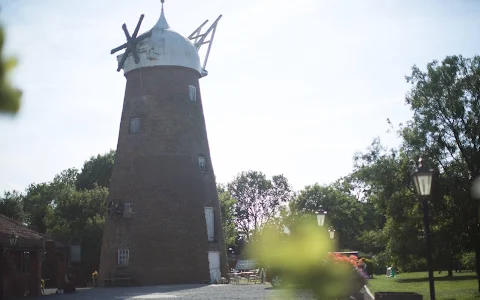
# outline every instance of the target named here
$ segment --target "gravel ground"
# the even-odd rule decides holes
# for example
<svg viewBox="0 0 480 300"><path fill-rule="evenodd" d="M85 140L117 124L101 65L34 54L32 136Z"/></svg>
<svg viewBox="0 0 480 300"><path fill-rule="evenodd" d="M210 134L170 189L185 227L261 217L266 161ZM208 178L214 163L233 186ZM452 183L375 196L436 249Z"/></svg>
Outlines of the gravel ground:
<svg viewBox="0 0 480 300"><path fill-rule="evenodd" d="M263 299L267 300L280 299L289 299L310 300L314 299L309 291L296 291L294 295L286 295L285 291L294 292L290 289L284 290L273 289L270 284L248 284L241 285L225 284L223 285L178 285L162 286L142 287L94 288L96 289L84 288L77 289L76 293L70 294L44 296L40 297L44 300L48 298L61 298L67 300L87 300L108 299L129 300L152 299L236 299ZM365 300L370 300L370 298L365 298ZM41 299L39 297L32 299Z"/></svg>

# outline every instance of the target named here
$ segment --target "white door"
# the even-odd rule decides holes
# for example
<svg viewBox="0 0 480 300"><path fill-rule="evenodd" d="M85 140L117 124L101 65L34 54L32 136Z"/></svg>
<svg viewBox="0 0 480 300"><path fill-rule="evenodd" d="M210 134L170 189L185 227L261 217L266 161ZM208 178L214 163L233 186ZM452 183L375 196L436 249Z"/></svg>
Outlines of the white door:
<svg viewBox="0 0 480 300"><path fill-rule="evenodd" d="M210 273L210 282L213 283L218 283L220 279L221 275L220 266L220 252L218 251L208 251L208 257Z"/></svg>

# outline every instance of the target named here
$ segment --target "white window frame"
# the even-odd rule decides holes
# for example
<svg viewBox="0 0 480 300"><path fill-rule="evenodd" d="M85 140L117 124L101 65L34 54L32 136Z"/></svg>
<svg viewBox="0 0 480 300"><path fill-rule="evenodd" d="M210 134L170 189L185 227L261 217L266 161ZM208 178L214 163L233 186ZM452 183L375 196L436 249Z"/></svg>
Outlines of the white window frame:
<svg viewBox="0 0 480 300"><path fill-rule="evenodd" d="M195 86L191 85L189 85L189 100L192 102L196 102L197 100L197 91Z"/></svg>
<svg viewBox="0 0 480 300"><path fill-rule="evenodd" d="M132 118L130 121L129 130L130 134L139 134L140 132L140 118Z"/></svg>
<svg viewBox="0 0 480 300"><path fill-rule="evenodd" d="M207 238L209 242L213 242L215 237L215 211L213 207L206 207L204 208L206 221L207 231Z"/></svg>
<svg viewBox="0 0 480 300"><path fill-rule="evenodd" d="M201 171L205 172L207 171L206 162L206 157L203 155L199 155L198 158L198 165Z"/></svg>
<svg viewBox="0 0 480 300"><path fill-rule="evenodd" d="M123 266L128 265L129 261L129 249L118 249L117 254L117 265L121 265Z"/></svg>

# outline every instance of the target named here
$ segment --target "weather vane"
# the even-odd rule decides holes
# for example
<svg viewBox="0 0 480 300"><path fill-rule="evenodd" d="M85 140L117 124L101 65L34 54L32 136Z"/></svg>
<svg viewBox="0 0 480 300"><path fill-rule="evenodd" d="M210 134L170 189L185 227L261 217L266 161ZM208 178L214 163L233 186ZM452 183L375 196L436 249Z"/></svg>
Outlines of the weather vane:
<svg viewBox="0 0 480 300"><path fill-rule="evenodd" d="M111 50L111 54L126 48L125 52L122 57L121 61L118 64L117 73L121 70L129 54L132 53L135 62L137 65L140 61L137 51L137 44L141 41L151 36L151 31L144 34L137 38L138 33L142 22L144 17L142 13L132 36L131 37L129 33L125 23L121 26L125 34L127 41L126 43L118 47ZM165 0L161 0L163 5L164 1Z"/></svg>

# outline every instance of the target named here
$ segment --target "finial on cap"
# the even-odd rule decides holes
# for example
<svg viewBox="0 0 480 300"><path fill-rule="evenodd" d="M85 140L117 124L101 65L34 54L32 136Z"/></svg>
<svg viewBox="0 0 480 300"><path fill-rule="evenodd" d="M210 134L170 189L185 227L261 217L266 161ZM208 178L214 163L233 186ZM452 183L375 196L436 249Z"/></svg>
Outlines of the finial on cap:
<svg viewBox="0 0 480 300"><path fill-rule="evenodd" d="M168 29L169 27L169 26L166 20L164 13L164 4L165 0L161 0L161 15L155 26L156 28L161 29Z"/></svg>

